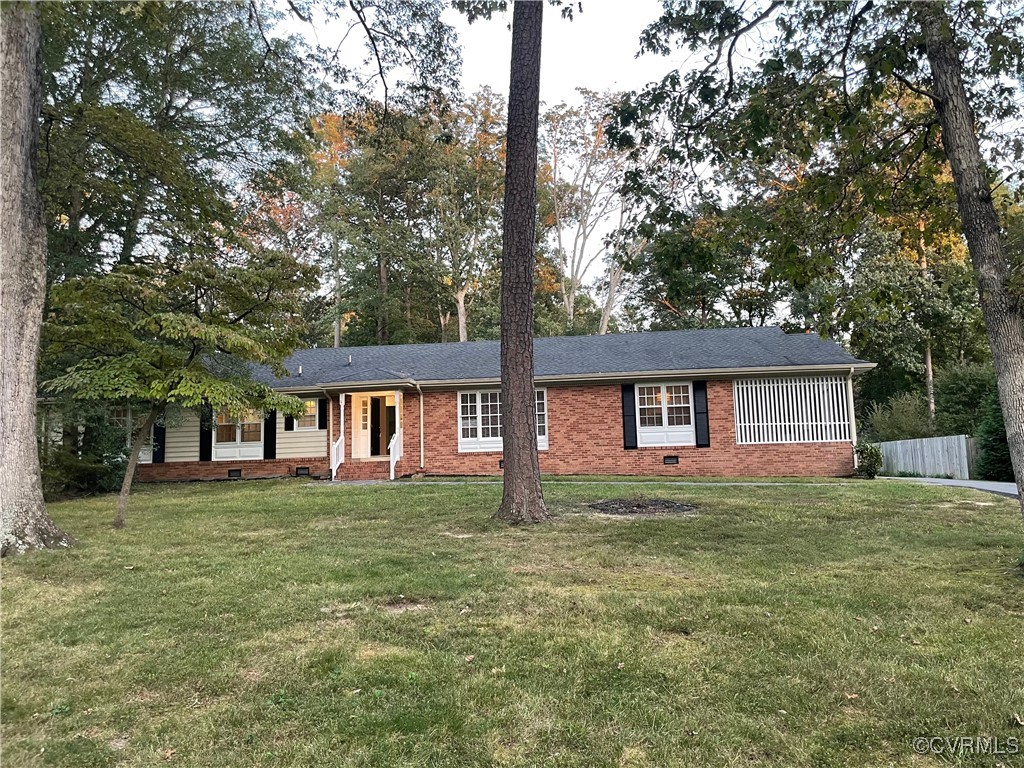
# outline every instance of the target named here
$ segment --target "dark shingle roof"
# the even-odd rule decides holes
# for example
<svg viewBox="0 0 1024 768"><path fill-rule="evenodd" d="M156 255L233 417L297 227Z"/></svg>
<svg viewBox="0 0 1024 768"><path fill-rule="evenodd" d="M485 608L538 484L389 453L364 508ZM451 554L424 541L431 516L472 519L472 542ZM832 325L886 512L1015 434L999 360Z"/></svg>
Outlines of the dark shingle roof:
<svg viewBox="0 0 1024 768"><path fill-rule="evenodd" d="M535 376L541 380L554 377L609 378L617 374L711 372L718 370L754 370L802 367L866 368L872 365L854 358L837 344L813 334L787 334L777 327L671 331L565 337L539 338L535 341ZM499 341L479 342L312 349L295 352L285 363L292 376L281 380L262 369L256 377L279 389L305 386L401 383L411 380L426 383L499 380Z"/></svg>

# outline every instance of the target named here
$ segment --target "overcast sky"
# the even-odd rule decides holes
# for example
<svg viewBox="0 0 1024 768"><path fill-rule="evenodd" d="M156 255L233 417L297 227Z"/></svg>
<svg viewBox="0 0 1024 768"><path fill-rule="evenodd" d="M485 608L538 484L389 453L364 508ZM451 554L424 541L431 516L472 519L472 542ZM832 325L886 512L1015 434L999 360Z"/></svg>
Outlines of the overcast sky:
<svg viewBox="0 0 1024 768"><path fill-rule="evenodd" d="M557 8L545 7L542 57L541 98L547 105L575 101L575 88L582 87L597 91L638 89L650 81L660 79L673 65L669 58L649 55L636 59L640 32L660 15L661 5L657 0L585 0L582 13L576 13L573 21L563 20ZM472 93L484 84L507 96L509 81L511 31L508 27L512 12L469 25L461 14L449 9L444 17L457 31L463 51L463 85L466 93Z"/></svg>

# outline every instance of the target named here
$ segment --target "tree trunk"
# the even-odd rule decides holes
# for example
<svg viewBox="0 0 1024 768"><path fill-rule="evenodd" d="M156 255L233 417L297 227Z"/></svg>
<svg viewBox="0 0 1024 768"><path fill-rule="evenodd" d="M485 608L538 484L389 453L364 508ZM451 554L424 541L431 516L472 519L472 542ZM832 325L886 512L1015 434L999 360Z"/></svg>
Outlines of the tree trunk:
<svg viewBox="0 0 1024 768"><path fill-rule="evenodd" d="M981 306L991 347L1012 464L1024 518L1024 317L1008 288L1010 270L993 201L987 168L980 151L975 123L963 79L962 65L944 4L939 1L920 5L919 12L932 74L934 100L942 131L943 148L951 166L959 213L977 281Z"/></svg>
<svg viewBox="0 0 1024 768"><path fill-rule="evenodd" d="M377 313L376 340L379 345L389 344L388 280L388 266L384 255L378 255L378 290L380 298L380 303Z"/></svg>
<svg viewBox="0 0 1024 768"><path fill-rule="evenodd" d="M599 335L607 335L611 315L614 309L618 296L619 289L624 272L624 268L612 262L609 266L609 279L607 293L600 320Z"/></svg>
<svg viewBox="0 0 1024 768"><path fill-rule="evenodd" d="M468 312L466 304L466 298L468 287L464 285L457 290L454 295L457 310L459 341L464 342L468 341Z"/></svg>
<svg viewBox="0 0 1024 768"><path fill-rule="evenodd" d="M133 440L123 481L118 500L117 510L113 526L120 529L125 527L127 507L140 452L150 435L151 430L160 411L160 407L154 404L141 427L135 435Z"/></svg>
<svg viewBox="0 0 1024 768"><path fill-rule="evenodd" d="M512 524L543 521L549 518L542 493L536 435L533 338L537 147L543 2L518 0L514 2L506 159L501 288L501 363L504 478L502 503L495 516Z"/></svg>
<svg viewBox="0 0 1024 768"><path fill-rule="evenodd" d="M7 4L0 10L0 98L2 102L0 126L0 362L0 557L33 549L71 546L71 539L49 519L43 497L38 451L36 410L37 396L36 372L46 283L46 235L36 165L41 99L41 35L38 5L29 3Z"/></svg>
<svg viewBox="0 0 1024 768"><path fill-rule="evenodd" d="M934 374L932 356L932 347L930 335L930 331L926 331L927 335L925 342L924 359L926 393L930 420L934 421L936 413L934 382ZM919 266L923 280L927 280L928 268L928 263L924 237L925 225L924 218L918 220L919 235L918 244Z"/></svg>

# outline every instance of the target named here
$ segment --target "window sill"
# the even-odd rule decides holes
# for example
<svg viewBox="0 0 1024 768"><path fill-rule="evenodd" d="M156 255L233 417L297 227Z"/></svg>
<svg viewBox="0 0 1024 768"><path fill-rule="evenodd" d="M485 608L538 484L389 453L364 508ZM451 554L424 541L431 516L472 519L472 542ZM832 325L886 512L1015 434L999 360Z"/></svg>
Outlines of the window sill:
<svg viewBox="0 0 1024 768"><path fill-rule="evenodd" d="M462 445L461 443L458 447L458 453L494 453L499 454L503 453L503 448L501 444L494 446ZM546 452L548 449L548 444L538 445L538 452Z"/></svg>

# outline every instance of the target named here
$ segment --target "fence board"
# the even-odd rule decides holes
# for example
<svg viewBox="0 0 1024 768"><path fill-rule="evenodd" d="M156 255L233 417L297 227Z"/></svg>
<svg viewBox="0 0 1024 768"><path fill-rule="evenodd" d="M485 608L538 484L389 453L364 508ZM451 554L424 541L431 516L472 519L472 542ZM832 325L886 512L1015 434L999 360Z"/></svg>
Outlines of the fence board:
<svg viewBox="0 0 1024 768"><path fill-rule="evenodd" d="M967 435L956 435L921 439L883 442L879 444L883 457L882 475L910 474L925 477L951 477L955 479L970 479L973 466L973 442Z"/></svg>

